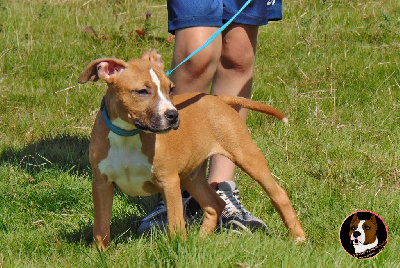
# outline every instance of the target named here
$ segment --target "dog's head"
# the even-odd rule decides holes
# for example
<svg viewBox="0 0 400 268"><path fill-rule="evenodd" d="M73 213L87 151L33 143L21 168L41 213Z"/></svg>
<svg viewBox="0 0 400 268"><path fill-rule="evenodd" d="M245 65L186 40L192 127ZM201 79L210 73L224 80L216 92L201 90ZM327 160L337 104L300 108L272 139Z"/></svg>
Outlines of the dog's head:
<svg viewBox="0 0 400 268"><path fill-rule="evenodd" d="M110 58L98 59L93 61L87 66L78 79L79 83L85 83L88 81L95 81L102 79L106 81L108 85L108 89L106 95L106 105L111 121L119 121L116 119L121 119L139 129L154 132L163 132L173 129L177 129L179 125L179 117L178 112L171 101L171 96L174 86L163 71L164 65L160 55L155 50L143 52L141 59L134 59L128 62L122 60Z"/></svg>
<svg viewBox="0 0 400 268"><path fill-rule="evenodd" d="M377 227L376 217L373 213L370 218L371 219L364 220L360 220L358 217L357 213L355 213L351 221L350 226L350 231L349 233L351 242L353 246L364 245L372 244L377 238L377 233L376 235Z"/></svg>

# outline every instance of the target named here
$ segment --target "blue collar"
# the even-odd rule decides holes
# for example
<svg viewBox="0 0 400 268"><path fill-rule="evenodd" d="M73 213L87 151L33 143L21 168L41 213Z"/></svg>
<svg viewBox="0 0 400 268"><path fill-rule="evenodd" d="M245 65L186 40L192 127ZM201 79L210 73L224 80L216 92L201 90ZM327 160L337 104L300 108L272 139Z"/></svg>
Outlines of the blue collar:
<svg viewBox="0 0 400 268"><path fill-rule="evenodd" d="M105 103L105 96L104 96L101 103L101 107L100 109L103 113L103 117L106 124L109 129L114 133L120 136L128 137L130 136L134 136L140 133L141 131L140 129L136 129L128 131L118 127L111 122L108 115Z"/></svg>

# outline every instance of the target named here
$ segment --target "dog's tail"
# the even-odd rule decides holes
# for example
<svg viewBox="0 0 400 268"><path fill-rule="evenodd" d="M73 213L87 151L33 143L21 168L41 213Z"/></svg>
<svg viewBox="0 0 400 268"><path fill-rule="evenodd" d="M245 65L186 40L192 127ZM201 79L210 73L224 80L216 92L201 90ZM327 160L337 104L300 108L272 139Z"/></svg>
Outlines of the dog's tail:
<svg viewBox="0 0 400 268"><path fill-rule="evenodd" d="M288 123L288 117L282 112L275 108L265 104L247 99L247 98L240 97L227 95L219 95L216 97L218 97L226 103L231 106L236 106L250 109L256 111L271 115L281 120L286 124Z"/></svg>

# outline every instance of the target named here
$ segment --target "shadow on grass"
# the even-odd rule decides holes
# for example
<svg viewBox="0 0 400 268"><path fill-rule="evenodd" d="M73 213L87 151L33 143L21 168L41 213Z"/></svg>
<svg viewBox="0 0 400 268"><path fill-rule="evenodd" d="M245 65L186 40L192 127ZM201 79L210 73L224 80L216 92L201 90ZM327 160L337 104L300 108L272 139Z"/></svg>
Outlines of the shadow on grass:
<svg viewBox="0 0 400 268"><path fill-rule="evenodd" d="M82 137L66 135L61 135L54 138L48 139L44 139L26 146L21 149L8 148L3 151L0 156L0 165L7 163L18 166L32 174L38 173L47 169L57 169L63 172L70 172L79 176L84 176L90 179L92 173L89 161L89 146L90 140L86 137ZM157 195L146 197L128 197L116 188L115 195L122 195L126 197L125 202L137 205L138 215L127 215L122 212L112 218L111 229L111 236L118 244L141 237L137 233L137 229L140 223L140 219L154 208L157 202ZM93 223L81 222L78 228L64 230L59 234L71 243L83 243L87 245L91 245L93 241Z"/></svg>
<svg viewBox="0 0 400 268"><path fill-rule="evenodd" d="M113 216L110 229L111 233L111 237L114 243L125 243L132 239L137 239L142 236L137 232L138 226L139 228L141 218L152 210L156 205L158 200L157 195L147 197L129 197L129 202L137 204L143 212L142 216L132 215L125 216L123 215L119 217L117 216ZM82 243L87 246L91 246L93 242L93 227L92 223L82 226L78 229L68 231L64 231L61 235L68 241L71 243ZM122 194L119 190L116 190L115 195Z"/></svg>
<svg viewBox="0 0 400 268"><path fill-rule="evenodd" d="M36 173L42 171L50 166L54 166L64 172L69 172L76 173L79 175L86 175L91 173L89 159L89 139L85 137L81 137L66 135L61 135L54 138L44 139L30 144L21 149L10 148L5 150L0 157L0 164L7 163L18 164L23 169Z"/></svg>

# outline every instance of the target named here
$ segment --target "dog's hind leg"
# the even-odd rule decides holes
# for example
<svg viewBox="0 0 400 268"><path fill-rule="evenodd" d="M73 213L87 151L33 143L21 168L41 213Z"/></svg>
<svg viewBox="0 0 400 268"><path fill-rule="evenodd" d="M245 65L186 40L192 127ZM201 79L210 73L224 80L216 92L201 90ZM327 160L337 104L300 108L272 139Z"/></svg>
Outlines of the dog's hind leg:
<svg viewBox="0 0 400 268"><path fill-rule="evenodd" d="M273 205L276 209L289 231L290 236L298 241L303 241L306 237L304 230L302 228L295 211L291 204L287 194L285 190L279 186L277 182L273 178L266 161L260 150L256 146L251 139L250 135L247 135L241 138L243 139L239 146L232 149L230 153L232 156L232 161L250 176L259 183L269 196Z"/></svg>

